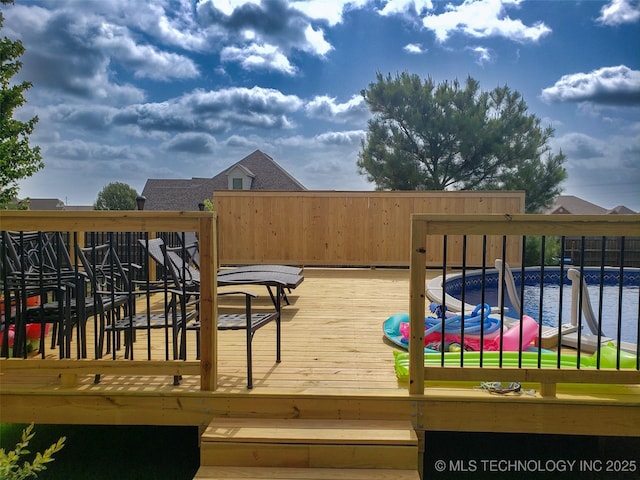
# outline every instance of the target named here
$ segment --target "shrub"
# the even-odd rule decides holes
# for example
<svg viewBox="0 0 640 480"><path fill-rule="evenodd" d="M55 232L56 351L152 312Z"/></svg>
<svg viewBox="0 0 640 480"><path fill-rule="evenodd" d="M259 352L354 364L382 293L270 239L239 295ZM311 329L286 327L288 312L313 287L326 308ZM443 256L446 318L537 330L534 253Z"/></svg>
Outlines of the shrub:
<svg viewBox="0 0 640 480"><path fill-rule="evenodd" d="M536 236L526 236L525 261L525 266L541 265L541 259L542 237ZM559 258L561 247L559 237L548 236L545 241L544 256L544 265L559 265Z"/></svg>
<svg viewBox="0 0 640 480"><path fill-rule="evenodd" d="M31 439L35 436L34 427L32 422L22 433L21 440L17 444L15 449L5 453L4 447L0 449L0 478L8 480L20 480L32 477L38 477L37 473L46 470L46 464L54 461L53 454L58 452L63 448L66 437L61 437L57 442L53 444L42 453L37 452L35 458L32 463L26 461L20 466L21 457L31 453L27 448Z"/></svg>

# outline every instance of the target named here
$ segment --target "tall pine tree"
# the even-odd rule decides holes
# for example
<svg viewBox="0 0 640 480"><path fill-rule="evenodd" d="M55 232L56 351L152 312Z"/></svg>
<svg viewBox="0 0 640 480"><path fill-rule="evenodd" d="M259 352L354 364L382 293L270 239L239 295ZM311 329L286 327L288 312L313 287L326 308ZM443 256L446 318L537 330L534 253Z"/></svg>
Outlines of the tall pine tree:
<svg viewBox="0 0 640 480"><path fill-rule="evenodd" d="M526 212L537 212L549 205L561 190L560 185L567 175L563 165L565 157L562 153L552 154L548 141L553 135L553 128L542 128L537 117L529 113L526 104L519 93L506 87L498 87L489 92L482 92L477 81L469 77L463 86L457 80L436 85L429 77L424 82L416 75L402 73L395 77L378 74L377 81L361 92L374 117L369 121L367 139L363 140L358 162L359 170L381 190L445 190L522 189L526 191Z"/></svg>

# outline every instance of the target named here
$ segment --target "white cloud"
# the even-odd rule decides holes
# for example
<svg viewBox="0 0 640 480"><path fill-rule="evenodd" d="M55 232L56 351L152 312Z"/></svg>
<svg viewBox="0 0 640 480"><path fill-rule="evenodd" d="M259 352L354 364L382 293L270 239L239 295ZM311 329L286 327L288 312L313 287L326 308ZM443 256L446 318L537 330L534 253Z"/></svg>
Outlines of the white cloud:
<svg viewBox="0 0 640 480"><path fill-rule="evenodd" d="M295 0L287 2L288 6L302 13L312 20L319 20L325 22L332 27L342 22L343 18L343 13L347 10L361 8L368 4L372 0ZM227 16L231 16L236 10L249 4L260 6L262 2L259 0L199 0L197 4L197 8L203 7L209 4ZM424 3L431 3L430 0L415 0L415 4ZM414 0L402 0L402 3L414 3ZM399 0L392 0L387 3L395 3Z"/></svg>
<svg viewBox="0 0 640 480"><path fill-rule="evenodd" d="M640 2L637 0L611 0L608 4L602 7L598 21L599 22L606 25L617 25L625 23L633 23L640 20Z"/></svg>
<svg viewBox="0 0 640 480"><path fill-rule="evenodd" d="M365 131L361 130L355 130L352 131L326 132L315 137L318 142L329 145L354 145L359 146L361 141L366 135Z"/></svg>
<svg viewBox="0 0 640 480"><path fill-rule="evenodd" d="M275 128L291 128L293 124L286 115L300 109L304 103L296 95L286 95L277 90L258 87L248 88L231 88L212 91L197 90L180 98L177 102L182 108L187 108L195 118L208 118L231 123L236 123L236 127L260 127L268 129Z"/></svg>
<svg viewBox="0 0 640 480"><path fill-rule="evenodd" d="M65 140L59 141L47 147L46 153L55 157L67 160L72 162L81 161L84 163L90 163L96 160L100 160L104 161L111 160L134 160L138 159L141 152L137 149L126 145L106 145L94 142L87 142L77 139L72 140Z"/></svg>
<svg viewBox="0 0 640 480"><path fill-rule="evenodd" d="M159 50L154 46L137 44L130 35L127 29L110 24L102 24L99 28L99 33L93 41L93 46L102 51L114 61L134 70L134 75L139 78L149 78L157 80L168 80L176 78L193 78L199 76L198 68L192 60L184 56Z"/></svg>
<svg viewBox="0 0 640 480"><path fill-rule="evenodd" d="M527 26L520 20L515 20L506 15L505 11L507 7L520 5L521 0L465 0L461 5L455 6L448 4L446 12L441 14L427 15L423 20L424 27L434 32L438 41L445 42L452 33L459 32L475 38L481 38L499 36L523 43L528 42L535 42L552 31L543 22L537 22L531 26Z"/></svg>
<svg viewBox="0 0 640 480"><path fill-rule="evenodd" d="M466 49L472 52L473 56L476 58L475 63L482 66L493 61L493 58L491 50L487 48L479 46L473 47L467 47Z"/></svg>
<svg viewBox="0 0 640 480"><path fill-rule="evenodd" d="M252 149L265 148L260 146L261 142L261 138L250 138L243 136L234 134L230 136L224 141L224 145L233 148L239 148L247 150Z"/></svg>
<svg viewBox="0 0 640 480"><path fill-rule="evenodd" d="M384 7L379 11L380 15L385 16L407 13L414 13L419 16L424 10L429 10L433 9L433 2L430 0L387 0Z"/></svg>
<svg viewBox="0 0 640 480"><path fill-rule="evenodd" d="M203 135L224 134L233 128L237 130L262 128L267 129L291 128L293 124L288 115L297 111L304 105L297 96L283 94L276 90L255 87L251 89L241 88L231 88L212 91L196 90L162 102L135 103L119 108L96 105L59 104L40 111L41 120L68 134L73 134L80 130L98 132L105 138L114 131L121 138L132 137L167 140L172 134L175 142L179 140L183 143L190 138L192 145L195 138L202 143Z"/></svg>
<svg viewBox="0 0 640 480"><path fill-rule="evenodd" d="M339 122L358 120L364 120L369 114L368 108L363 98L359 95L353 95L350 100L344 103L337 103L335 98L327 96L318 96L309 102L305 107L307 114L310 118L321 119Z"/></svg>
<svg viewBox="0 0 640 480"><path fill-rule="evenodd" d="M216 145L216 141L214 137L208 134L202 133L187 132L175 135L169 140L160 145L162 149L168 151L184 152L194 154L209 154L213 152Z"/></svg>
<svg viewBox="0 0 640 480"><path fill-rule="evenodd" d="M25 26L19 32L26 49L23 59L23 75L39 87L40 100L50 103L71 97L75 99L87 99L104 104L117 105L144 101L146 94L144 89L130 83L131 77L124 79L119 77L118 66L129 72L135 78L148 78L159 80L198 77L199 71L193 60L181 55L165 51L153 45L139 42L128 27L110 22L104 17L85 11L72 12L64 9L64 2L59 10L47 10L37 7L22 7L8 10L7 20L12 25Z"/></svg>
<svg viewBox="0 0 640 480"><path fill-rule="evenodd" d="M260 45L256 44L252 44L244 48L231 46L223 48L221 52L221 62L238 62L244 70L266 70L277 71L289 75L295 75L296 69L276 46L266 44Z"/></svg>
<svg viewBox="0 0 640 480"><path fill-rule="evenodd" d="M590 162L596 159L603 159L608 149L607 144L603 140L594 138L588 135L582 133L572 132L557 138L554 142L554 147L562 150L574 165L581 162Z"/></svg>
<svg viewBox="0 0 640 480"><path fill-rule="evenodd" d="M246 4L252 4L259 5L261 2L261 0L201 0L197 3L200 4L211 3L216 9L221 11L226 15L231 15L237 8L242 6Z"/></svg>
<svg viewBox="0 0 640 480"><path fill-rule="evenodd" d="M638 193L638 186L640 182L640 168L638 168L637 159L640 152L640 144L637 132L633 133L633 127L616 134L602 138L597 138L581 133L569 133L553 140L553 149L561 148L567 155L565 166L569 175L564 186L566 194L574 194L590 200L606 208L612 208L618 205L624 205L634 210L640 210L640 197Z"/></svg>
<svg viewBox="0 0 640 480"><path fill-rule="evenodd" d="M321 29L315 30L310 24L305 30L305 37L309 46L311 46L311 49L304 49L307 50L311 50L312 52L322 56L326 55L329 51L334 50L330 43L327 42L324 37L324 33Z"/></svg>
<svg viewBox="0 0 640 480"><path fill-rule="evenodd" d="M428 51L427 49L423 49L422 45L418 43L411 43L406 45L402 48L408 53L413 54L419 54L424 53Z"/></svg>
<svg viewBox="0 0 640 480"><path fill-rule="evenodd" d="M635 105L640 103L640 71L632 70L624 65L612 67L604 67L588 73L576 73L562 76L553 86L543 89L541 97L544 102L582 102L587 101L597 103L617 105Z"/></svg>
<svg viewBox="0 0 640 480"><path fill-rule="evenodd" d="M207 46L206 35L194 25L192 21L178 22L164 14L158 16L155 28L157 38L164 43L171 45L175 45L188 50L203 51ZM153 31L153 27L149 31Z"/></svg>
<svg viewBox="0 0 640 480"><path fill-rule="evenodd" d="M323 57L334 48L325 38L325 31L318 25L317 16L321 2L315 3L286 2L282 0L265 1L203 0L196 5L200 29L205 29L211 36L210 45L213 50L221 50L227 60L239 61L245 70L258 68L284 72L290 75L298 70L291 63L292 52L299 51L319 57ZM323 7L332 12L339 12L338 19L347 2L325 1ZM273 47L277 51L269 51Z"/></svg>
<svg viewBox="0 0 640 480"><path fill-rule="evenodd" d="M345 6L349 3L341 0L304 0L291 2L292 7L302 12L309 17L315 20L322 20L327 22L329 26L334 26L342 22L343 18L342 16Z"/></svg>

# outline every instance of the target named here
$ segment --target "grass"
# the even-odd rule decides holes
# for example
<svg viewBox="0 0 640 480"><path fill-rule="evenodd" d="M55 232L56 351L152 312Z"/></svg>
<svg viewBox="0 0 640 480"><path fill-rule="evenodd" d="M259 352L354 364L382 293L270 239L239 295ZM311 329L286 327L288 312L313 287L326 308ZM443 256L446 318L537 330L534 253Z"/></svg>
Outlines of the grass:
<svg viewBox="0 0 640 480"><path fill-rule="evenodd" d="M109 426L57 425L35 425L35 435L28 448L33 453L24 459L30 461L35 452L42 451L57 440L61 436L67 436L64 448L54 456L55 459L39 477L48 480L62 479L67 480L110 480L114 479L129 480L167 479L176 480L191 480L197 471L199 464L198 431L196 427ZM26 425L18 424L1 424L0 429L0 446L6 450L13 449Z"/></svg>

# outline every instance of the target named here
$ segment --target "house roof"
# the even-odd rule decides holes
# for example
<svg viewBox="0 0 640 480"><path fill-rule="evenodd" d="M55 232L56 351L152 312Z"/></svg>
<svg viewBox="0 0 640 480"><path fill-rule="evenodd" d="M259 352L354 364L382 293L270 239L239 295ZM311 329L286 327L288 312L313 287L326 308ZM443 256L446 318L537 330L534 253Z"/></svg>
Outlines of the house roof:
<svg viewBox="0 0 640 480"><path fill-rule="evenodd" d="M619 205L613 208L606 212L609 214L635 214L636 212L623 205Z"/></svg>
<svg viewBox="0 0 640 480"><path fill-rule="evenodd" d="M45 210L49 211L54 210L64 210L65 208L64 202L62 200L54 198L29 198L29 210Z"/></svg>
<svg viewBox="0 0 640 480"><path fill-rule="evenodd" d="M634 214L637 213L623 205L619 205L613 208L608 210L578 197L571 195L558 195L554 201L553 205L544 213L551 214L579 214L583 215L604 214Z"/></svg>
<svg viewBox="0 0 640 480"><path fill-rule="evenodd" d="M578 197L571 195L560 195L556 197L552 206L546 213L551 214L580 214L584 215L603 214L607 213L606 209Z"/></svg>
<svg viewBox="0 0 640 480"><path fill-rule="evenodd" d="M258 149L238 162L225 169L214 177L210 178L170 179L148 179L143 190L142 195L146 197L145 210L167 210L190 211L198 210L198 204L207 199L211 199L215 191L228 190L228 173L237 167L246 172L249 176L253 176L252 190L267 190L292 191L307 190L304 186L288 173L269 156Z"/></svg>
<svg viewBox="0 0 640 480"><path fill-rule="evenodd" d="M142 194L146 199L144 210L165 210L194 211L198 210L198 204L208 198L212 198L213 190L212 179L198 178L190 179L148 179L144 188Z"/></svg>

